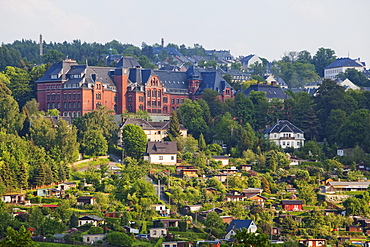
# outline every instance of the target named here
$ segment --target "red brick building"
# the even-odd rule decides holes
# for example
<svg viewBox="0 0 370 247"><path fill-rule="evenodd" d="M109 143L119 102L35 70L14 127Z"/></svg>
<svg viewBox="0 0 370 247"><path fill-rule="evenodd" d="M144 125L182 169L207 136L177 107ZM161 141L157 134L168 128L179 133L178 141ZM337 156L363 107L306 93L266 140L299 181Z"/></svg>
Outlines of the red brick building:
<svg viewBox="0 0 370 247"><path fill-rule="evenodd" d="M174 71L143 69L133 57L124 57L117 63L116 67L97 67L84 64L79 65L73 60L69 59L53 64L41 78L37 82L37 92L41 110L58 109L63 116L77 117L94 110L103 105L121 115L124 111L134 112L142 110L152 113L169 114L188 98L197 100L206 88L218 91L220 95L220 99L223 101L234 96L234 90L222 77L216 70L208 70L191 67L186 72L180 71Z"/></svg>

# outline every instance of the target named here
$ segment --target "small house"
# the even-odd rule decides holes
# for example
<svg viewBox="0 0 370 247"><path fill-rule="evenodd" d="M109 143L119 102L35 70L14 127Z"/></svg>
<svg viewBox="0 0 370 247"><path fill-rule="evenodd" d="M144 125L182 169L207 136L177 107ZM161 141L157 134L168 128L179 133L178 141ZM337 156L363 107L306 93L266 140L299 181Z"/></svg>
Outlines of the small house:
<svg viewBox="0 0 370 247"><path fill-rule="evenodd" d="M303 240L299 240L299 243L304 245L308 247L316 247L325 246L326 244L326 239L301 239Z"/></svg>
<svg viewBox="0 0 370 247"><path fill-rule="evenodd" d="M192 169L182 169L181 172L181 176L184 177L198 177L198 169L194 169L196 168Z"/></svg>
<svg viewBox="0 0 370 247"><path fill-rule="evenodd" d="M7 194L4 194L2 197L2 201L6 203L15 203L17 204L24 203L26 200L25 194L11 193Z"/></svg>
<svg viewBox="0 0 370 247"><path fill-rule="evenodd" d="M170 214L170 209L167 209L165 204L155 204L151 205L154 210L158 212L161 216L165 217Z"/></svg>
<svg viewBox="0 0 370 247"><path fill-rule="evenodd" d="M106 219L93 215L85 215L87 216L83 216L78 219L78 226L81 226L87 224L92 224L93 226L97 226L101 224L104 224L105 220Z"/></svg>
<svg viewBox="0 0 370 247"><path fill-rule="evenodd" d="M212 156L212 160L213 158L217 163L218 161L222 163L223 167L224 166L230 165L229 164L230 157L228 156Z"/></svg>
<svg viewBox="0 0 370 247"><path fill-rule="evenodd" d="M176 142L170 141L163 141L157 142L153 141L149 141L148 144L147 148L147 152L144 156L144 160L146 160L153 164L174 165L176 165L177 159L177 147Z"/></svg>
<svg viewBox="0 0 370 247"><path fill-rule="evenodd" d="M95 198L91 196L81 196L77 198L77 205L78 205L82 206L87 204L94 205L95 203Z"/></svg>
<svg viewBox="0 0 370 247"><path fill-rule="evenodd" d="M363 228L361 226L351 225L346 227L346 231L355 232L362 232L363 230Z"/></svg>
<svg viewBox="0 0 370 247"><path fill-rule="evenodd" d="M243 164L245 165L241 165L240 169L243 170L248 171L252 170L252 165L250 164Z"/></svg>
<svg viewBox="0 0 370 247"><path fill-rule="evenodd" d="M284 210L291 211L298 211L303 210L303 201L301 200L283 200L282 199L281 204Z"/></svg>
<svg viewBox="0 0 370 247"><path fill-rule="evenodd" d="M248 233L254 233L257 231L257 227L253 220L232 220L226 230L225 240L226 239L232 239L233 236L236 235L236 231L240 231L244 228L246 229Z"/></svg>
<svg viewBox="0 0 370 247"><path fill-rule="evenodd" d="M160 227L161 224L159 223L162 223L164 227L168 228L169 227L179 227L179 222L183 220L180 219L161 219L153 221L154 227Z"/></svg>
<svg viewBox="0 0 370 247"><path fill-rule="evenodd" d="M155 227L157 228L153 228L149 229L149 237L152 238L158 238L167 236L167 234L168 232L166 227Z"/></svg>
<svg viewBox="0 0 370 247"><path fill-rule="evenodd" d="M95 244L99 241L103 241L106 235L107 234L85 234L87 235L82 235L83 239L83 243L91 244Z"/></svg>
<svg viewBox="0 0 370 247"><path fill-rule="evenodd" d="M190 247L188 243L189 242L183 241L172 241L170 242L162 242L162 245L160 246L165 247L188 247L188 246Z"/></svg>

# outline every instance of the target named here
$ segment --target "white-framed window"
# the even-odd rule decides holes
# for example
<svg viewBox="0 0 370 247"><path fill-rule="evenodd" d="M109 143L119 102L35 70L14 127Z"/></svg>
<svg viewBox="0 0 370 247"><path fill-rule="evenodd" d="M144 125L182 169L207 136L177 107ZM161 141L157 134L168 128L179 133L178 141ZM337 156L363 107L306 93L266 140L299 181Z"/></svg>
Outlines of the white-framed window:
<svg viewBox="0 0 370 247"><path fill-rule="evenodd" d="M159 156L159 160L163 160L163 156Z"/></svg>

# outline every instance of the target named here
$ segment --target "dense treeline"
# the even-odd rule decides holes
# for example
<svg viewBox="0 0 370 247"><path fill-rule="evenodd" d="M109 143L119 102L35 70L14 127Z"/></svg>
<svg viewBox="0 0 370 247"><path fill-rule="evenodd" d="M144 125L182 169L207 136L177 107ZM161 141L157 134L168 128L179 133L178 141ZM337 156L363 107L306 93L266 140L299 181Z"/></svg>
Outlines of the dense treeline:
<svg viewBox="0 0 370 247"><path fill-rule="evenodd" d="M223 103L217 98L217 92L206 89L200 100L196 101L187 100L179 107L178 114L182 124L189 129L189 133L198 139L202 132L208 144L215 140L223 141L235 157L240 156L242 152L248 149L256 150L269 148L263 140L263 131L268 127L283 119L288 120L304 131L306 140L310 140L322 142L331 147L327 154L330 158L335 155L333 151L335 147L354 147L358 145L366 151L370 151L368 141L370 136L369 129L370 106L369 102L370 92L353 90L346 91L344 87L338 86L333 80L324 80L316 94L312 96L305 92L295 93L288 91L289 97L283 101L276 99L268 101L263 92L252 92L248 98L241 93L237 93L234 99L228 99Z"/></svg>
<svg viewBox="0 0 370 247"><path fill-rule="evenodd" d="M110 111L103 107L78 119L75 119L75 125L71 125L66 121L58 117L59 111L55 109L40 113L37 101L34 99L26 102L21 110L13 96L12 92L4 83L0 82L0 187L1 193L7 191L11 191L50 184L69 179L70 173L68 165L77 160L80 151L87 155L93 156L104 155L108 152L108 146L114 148L117 139L116 124L112 122L112 116ZM7 67L7 69L12 69L15 67ZM10 81L14 78L10 76Z"/></svg>
<svg viewBox="0 0 370 247"><path fill-rule="evenodd" d="M141 48L130 44L123 44L115 40L102 44L94 42L94 43L81 42L81 40L75 40L71 42L65 41L61 43L51 42L49 43L43 42L43 56L40 57L39 45L36 41L22 39L21 41L17 40L10 44L2 45L0 48L0 70L3 70L7 66L16 66L20 67L25 66L30 66L34 64L51 63L59 61L68 57L74 59L79 63L84 63L88 62L89 65L98 66L105 66L107 61L101 56L110 54L132 56L136 57L141 66L151 68L155 67L152 63L166 60L169 56L168 52L164 50L156 57L154 56L153 49L155 47L159 47L159 44L149 45L143 42ZM178 46L170 43L165 47L170 47L177 48L183 55L190 56L196 55L201 56L205 56L205 50L200 44L195 44L194 47L187 47L184 45Z"/></svg>

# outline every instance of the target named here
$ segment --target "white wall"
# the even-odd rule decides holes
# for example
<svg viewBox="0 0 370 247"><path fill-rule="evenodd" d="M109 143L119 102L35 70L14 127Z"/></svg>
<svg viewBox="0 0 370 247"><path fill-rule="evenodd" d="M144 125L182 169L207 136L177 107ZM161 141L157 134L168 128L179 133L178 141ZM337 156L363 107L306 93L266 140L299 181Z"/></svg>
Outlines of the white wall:
<svg viewBox="0 0 370 247"><path fill-rule="evenodd" d="M175 165L176 163L177 155L175 154L169 154L171 155L165 154L149 154L149 158L148 160L150 163L159 164Z"/></svg>

